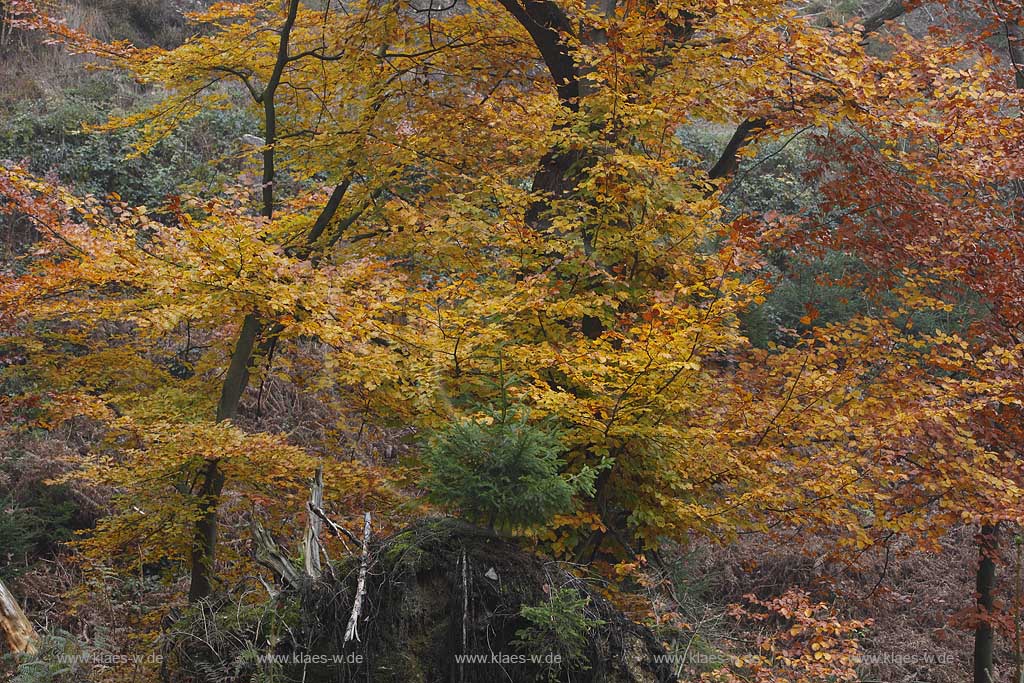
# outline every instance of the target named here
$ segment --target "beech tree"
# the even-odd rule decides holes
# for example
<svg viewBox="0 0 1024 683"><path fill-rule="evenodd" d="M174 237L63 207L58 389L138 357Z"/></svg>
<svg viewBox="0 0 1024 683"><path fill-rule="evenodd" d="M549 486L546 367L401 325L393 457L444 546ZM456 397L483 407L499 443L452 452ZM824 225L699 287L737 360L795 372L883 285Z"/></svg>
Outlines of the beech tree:
<svg viewBox="0 0 1024 683"><path fill-rule="evenodd" d="M1018 251L1015 212L992 178L1019 178L1020 94L988 42L941 30L918 37L885 24L907 9L899 1L844 25L819 25L782 0L688 3L555 0L476 0L441 10L419 3L261 1L219 4L191 15L197 34L174 50L102 44L22 1L17 21L130 74L162 95L155 105L107 124L138 129L140 155L184 120L209 107L249 107L262 127L253 131L258 180L208 195L172 197L163 207L130 207L116 198L78 197L11 166L0 173L3 209L30 215L44 236L26 274L5 280L0 301L26 319L14 342L33 358L25 371L50 388L42 426L83 413L109 426L106 450L84 455L71 475L115 487L119 507L84 544L101 556L126 543L144 548L141 559L168 558L189 564L193 601L211 594L215 566L234 566L238 558L218 558L218 513L234 493L258 497L284 521L319 458L276 434L246 428L246 402L276 356L307 342L319 347L318 384L336 388L351 411L433 430L495 399L492 379L507 370L521 378L509 397L560 428L566 478L597 469L592 497L583 493L540 534L552 553L586 562L634 556L695 532L719 538L782 525L828 532L849 556L901 534L929 544L963 518L990 524L1019 516L1020 492L1008 419L1019 407L1019 269L989 265ZM738 315L765 295L762 246L812 244L851 248L877 269L877 306L845 322L814 326L791 347L751 348ZM741 163L766 140L817 130L831 157L817 164L826 201L820 217L726 216L721 194ZM386 509L400 496L399 475L330 456L325 480L343 497L361 490L360 503ZM951 310L949 282L962 283L999 311L977 329L914 330L916 314ZM686 145L679 131L697 124L731 126L719 156L708 160ZM207 339L180 378L168 371L165 348Z"/></svg>
<svg viewBox="0 0 1024 683"><path fill-rule="evenodd" d="M919 83L911 92L942 92L942 101L913 117L881 109L871 130L833 132L823 142L830 158L821 169L842 168L844 176L823 183L827 210L843 209L837 224L810 232L811 242L861 254L871 266L864 286L876 292L899 280L916 279L938 310L952 311L956 303L969 301L969 316L918 334L928 345L932 378L946 377L948 405L974 406L957 420L956 431L970 438L943 445L942 431L929 429L932 457L908 460L915 478L940 481L949 477L951 461L963 462L960 474L929 496L916 495L903 504L928 509L936 505L978 526L977 611L967 622L975 629L974 681L993 680L994 630L1006 621L995 607L995 578L1001 526L1020 520L1020 420L1021 288L1020 161L1019 157L1021 85L1020 8L1006 4L971 4L935 43L935 47L960 56L961 69L936 61L917 76ZM911 41L904 36L899 42L904 51Z"/></svg>

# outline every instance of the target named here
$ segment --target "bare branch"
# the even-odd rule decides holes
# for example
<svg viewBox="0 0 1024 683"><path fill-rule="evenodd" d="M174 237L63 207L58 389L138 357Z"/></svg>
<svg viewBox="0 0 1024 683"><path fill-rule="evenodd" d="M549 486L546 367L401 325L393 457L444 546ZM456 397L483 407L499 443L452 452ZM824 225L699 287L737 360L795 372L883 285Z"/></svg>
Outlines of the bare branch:
<svg viewBox="0 0 1024 683"><path fill-rule="evenodd" d="M362 543L353 534L330 519L321 508L310 505L310 510L325 523L331 532L344 543L346 538L358 547L362 548Z"/></svg>
<svg viewBox="0 0 1024 683"><path fill-rule="evenodd" d="M708 175L710 179L714 180L728 177L734 174L739 164L739 151L749 143L757 133L763 130L767 124L767 119L763 118L746 119L738 126L728 142L724 151L710 171Z"/></svg>
<svg viewBox="0 0 1024 683"><path fill-rule="evenodd" d="M343 642L347 643L352 640L359 640L358 627L358 621L361 615L363 600L365 593L365 586L367 570L371 529L371 514L367 511L364 515L364 528L362 548L362 554L354 604L346 630Z"/></svg>
<svg viewBox="0 0 1024 683"><path fill-rule="evenodd" d="M891 0L877 12L863 19L861 23L862 29L862 35L866 36L882 27L885 22L893 20L903 15L906 11L906 7L903 0Z"/></svg>

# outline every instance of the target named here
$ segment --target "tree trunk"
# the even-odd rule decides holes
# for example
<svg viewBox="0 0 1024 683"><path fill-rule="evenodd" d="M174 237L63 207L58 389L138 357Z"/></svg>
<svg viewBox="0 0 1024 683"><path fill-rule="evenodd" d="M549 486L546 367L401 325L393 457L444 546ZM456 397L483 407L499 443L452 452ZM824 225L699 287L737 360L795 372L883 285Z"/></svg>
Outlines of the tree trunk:
<svg viewBox="0 0 1024 683"><path fill-rule="evenodd" d="M261 326L256 314L250 313L244 319L239 334L222 387L216 415L217 422L233 419L237 414L238 407L243 393L248 385L249 377L249 364Z"/></svg>
<svg viewBox="0 0 1024 683"><path fill-rule="evenodd" d="M215 563L218 517L218 505L226 477L219 466L219 459L215 457L207 461L202 473L202 484L198 493L202 515L195 526L190 558L191 568L191 579L189 591L189 602L201 600L211 593ZM232 419L237 415L238 406L249 379L249 362L261 327L255 314L248 314L243 322L222 388L217 410L217 422Z"/></svg>
<svg viewBox="0 0 1024 683"><path fill-rule="evenodd" d="M197 601L211 594L217 531L217 510L225 479L217 457L208 460L203 473L203 483L200 491L202 516L195 526L191 556L192 574L189 596L190 601ZM274 204L276 121L276 93L289 58L290 35L297 16L299 0L289 0L285 19L280 32L277 55L273 70L262 92L253 98L264 108L265 146L263 153L262 188L262 215L268 219L273 218ZM221 391L216 417L218 422L235 418L242 395L249 383L249 366L262 325L256 313L248 313L244 319Z"/></svg>
<svg viewBox="0 0 1024 683"><path fill-rule="evenodd" d="M979 536L979 562L976 577L977 604L979 613L979 619L975 632L974 655L974 683L993 683L993 656L994 636L991 619L994 603L995 571L995 554L998 548L998 524L983 524Z"/></svg>
<svg viewBox="0 0 1024 683"><path fill-rule="evenodd" d="M225 478L216 459L210 459L203 472L203 482L199 494L201 498L200 508L202 516L196 523L191 554L191 577L189 593L189 602L195 602L209 596L212 590L216 550L218 505Z"/></svg>
<svg viewBox="0 0 1024 683"><path fill-rule="evenodd" d="M306 574L310 579L315 580L320 578L322 571L322 566L320 557L322 544L321 537L322 524L323 520L317 513L323 506L323 469L322 465L316 469L310 490L310 497L307 507L307 522L302 549Z"/></svg>
<svg viewBox="0 0 1024 683"><path fill-rule="evenodd" d="M1 580L0 583L0 628L3 632L7 648L10 652L32 655L36 654L38 637L31 623L17 601Z"/></svg>

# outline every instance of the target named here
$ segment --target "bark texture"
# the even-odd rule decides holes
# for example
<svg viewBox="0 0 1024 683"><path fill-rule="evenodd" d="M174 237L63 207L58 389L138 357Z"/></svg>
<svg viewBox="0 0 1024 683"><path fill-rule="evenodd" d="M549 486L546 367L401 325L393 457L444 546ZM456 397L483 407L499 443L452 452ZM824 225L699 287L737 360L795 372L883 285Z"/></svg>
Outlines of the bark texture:
<svg viewBox="0 0 1024 683"><path fill-rule="evenodd" d="M0 581L0 629L2 629L7 650L16 653L34 655L37 651L36 644L38 640L38 635L18 602L2 581Z"/></svg>

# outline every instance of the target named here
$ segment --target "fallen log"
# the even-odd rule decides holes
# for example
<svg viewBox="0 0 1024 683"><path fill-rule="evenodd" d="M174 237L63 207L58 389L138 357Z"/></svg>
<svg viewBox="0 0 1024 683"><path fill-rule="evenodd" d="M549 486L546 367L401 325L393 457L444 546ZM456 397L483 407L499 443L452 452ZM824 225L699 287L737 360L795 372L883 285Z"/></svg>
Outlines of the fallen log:
<svg viewBox="0 0 1024 683"><path fill-rule="evenodd" d="M10 652L33 655L37 653L38 636L34 628L17 601L1 580L0 583L0 628L3 632L7 648Z"/></svg>

